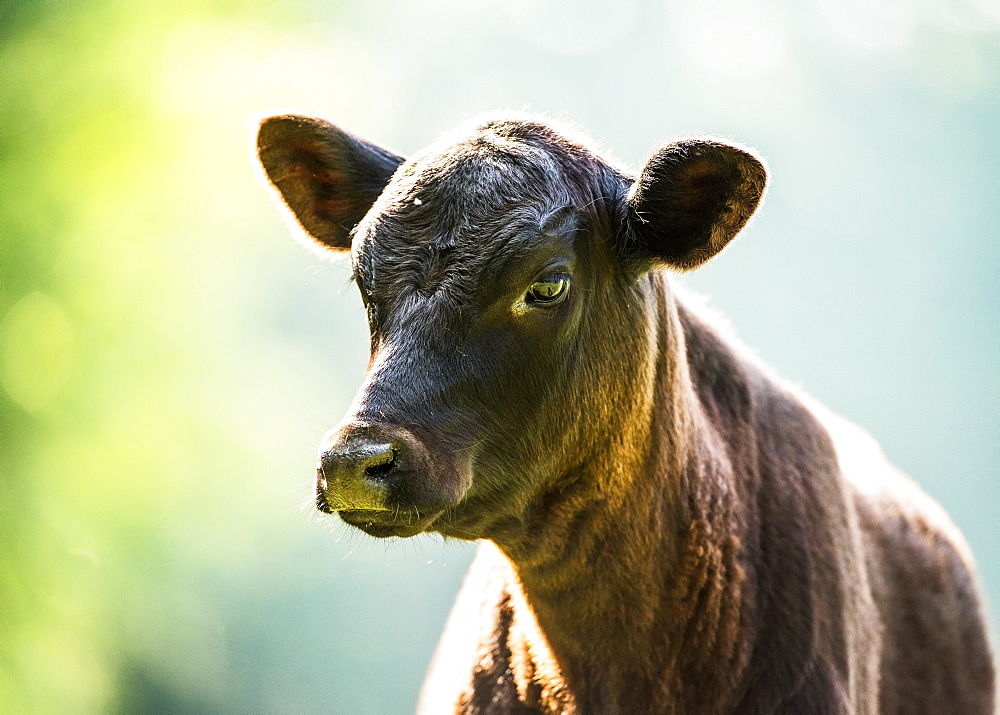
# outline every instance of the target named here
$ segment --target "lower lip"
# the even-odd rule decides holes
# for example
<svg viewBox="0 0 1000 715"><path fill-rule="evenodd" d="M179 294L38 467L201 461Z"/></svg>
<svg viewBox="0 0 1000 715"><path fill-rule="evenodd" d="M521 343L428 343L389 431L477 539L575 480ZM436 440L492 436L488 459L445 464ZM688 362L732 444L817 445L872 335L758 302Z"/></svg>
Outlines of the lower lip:
<svg viewBox="0 0 1000 715"><path fill-rule="evenodd" d="M351 510L337 512L342 520L349 525L359 529L370 535L378 538L397 537L408 537L421 533L426 525L421 521L415 524L411 523L402 524L382 523L371 518L374 514L384 514L384 512L372 512Z"/></svg>

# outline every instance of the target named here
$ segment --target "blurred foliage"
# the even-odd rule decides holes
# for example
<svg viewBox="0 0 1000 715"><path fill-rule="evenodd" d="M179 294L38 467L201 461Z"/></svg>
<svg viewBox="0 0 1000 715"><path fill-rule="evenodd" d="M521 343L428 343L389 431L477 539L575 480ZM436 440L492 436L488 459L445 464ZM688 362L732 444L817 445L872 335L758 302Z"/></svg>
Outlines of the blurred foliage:
<svg viewBox="0 0 1000 715"><path fill-rule="evenodd" d="M766 208L738 245L693 279L778 370L873 431L893 458L945 504L970 539L994 605L1000 589L1000 370L998 211L1000 136L1000 8L993 2L804 3L666 2L521 1L315 2L7 0L0 10L0 712L406 712L410 707L470 549L423 538L389 545L319 523L295 507L309 498L314 444L341 415L364 371L366 342L362 310L344 271L295 248L255 180L247 149L247 120L254 113L291 106L319 112L408 153L471 113L500 107L526 108L575 119L636 165L653 143L680 131L726 133L765 151L776 177Z"/></svg>

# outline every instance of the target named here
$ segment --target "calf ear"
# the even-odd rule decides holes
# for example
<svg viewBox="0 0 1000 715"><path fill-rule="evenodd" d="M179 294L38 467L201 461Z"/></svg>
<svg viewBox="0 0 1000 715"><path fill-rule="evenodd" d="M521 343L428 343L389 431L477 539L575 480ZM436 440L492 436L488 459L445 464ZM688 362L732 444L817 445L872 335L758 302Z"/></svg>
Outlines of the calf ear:
<svg viewBox="0 0 1000 715"><path fill-rule="evenodd" d="M664 145L649 159L627 197L629 221L635 242L635 249L653 259L681 270L694 269L723 249L745 224L757 207L766 188L767 170L763 161L749 150L712 139L692 139Z"/></svg>
<svg viewBox="0 0 1000 715"><path fill-rule="evenodd" d="M295 115L282 115L265 118L260 125L256 141L258 156L268 180L276 189L303 229L317 242L334 249L350 249L351 232L381 193L403 158L381 147L362 140L322 119Z"/></svg>

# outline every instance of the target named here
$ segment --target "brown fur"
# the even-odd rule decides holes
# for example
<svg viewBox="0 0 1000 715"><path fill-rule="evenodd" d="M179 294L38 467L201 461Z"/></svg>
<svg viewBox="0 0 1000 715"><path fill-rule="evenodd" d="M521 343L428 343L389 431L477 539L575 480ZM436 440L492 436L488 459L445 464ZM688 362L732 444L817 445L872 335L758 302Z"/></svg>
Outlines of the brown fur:
<svg viewBox="0 0 1000 715"><path fill-rule="evenodd" d="M454 632L470 634L472 622L451 620L422 695L422 712L445 712L441 688L452 688L453 710L471 713L544 712L992 714L994 673L967 546L938 506L884 460L864 433L828 414L815 415L798 396L720 338L714 327L685 306L679 306L685 350L658 360L686 362L686 368L659 371L658 395L688 395L683 408L689 429L681 441L685 457L677 472L666 465L650 485L651 469L632 476L621 505L593 504L582 494L546 516L547 524L526 543L516 540L483 546L459 600L495 594L475 615L498 623L480 642L473 660L481 659L472 683L456 682L468 644L453 645ZM868 470L843 474L837 450L867 451ZM511 659L509 644L524 643L532 658ZM539 697L539 689L574 695L574 700ZM846 435L835 445L821 418ZM609 464L629 459L608 454ZM501 672L505 687L493 686Z"/></svg>
<svg viewBox="0 0 1000 715"><path fill-rule="evenodd" d="M424 713L859 713L989 715L994 709L994 669L968 546L940 508L887 462L871 438L771 375L690 298L675 288L661 266L690 270L719 252L750 218L764 192L767 168L752 151L714 139L679 142L659 149L635 179L538 119L490 119L408 161L317 120L287 116L265 120L258 141L265 172L307 232L334 250L343 250L353 225L353 264L372 328L372 361L364 384L344 421L324 438L318 471L317 506L376 536L407 536L424 530L483 542L447 627L420 700ZM550 306L529 303L530 286L542 279L573 281L567 298Z"/></svg>

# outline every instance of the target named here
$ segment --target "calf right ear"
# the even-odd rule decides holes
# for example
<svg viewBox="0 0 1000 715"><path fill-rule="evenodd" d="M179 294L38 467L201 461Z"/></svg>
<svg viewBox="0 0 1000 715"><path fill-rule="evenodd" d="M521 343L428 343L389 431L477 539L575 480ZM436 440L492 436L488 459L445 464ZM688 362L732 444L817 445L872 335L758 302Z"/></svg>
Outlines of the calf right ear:
<svg viewBox="0 0 1000 715"><path fill-rule="evenodd" d="M680 141L663 146L649 159L628 195L628 216L633 240L632 250L648 259L682 270L694 269L723 249L746 223L759 204L767 185L767 170L763 160L746 148L711 138Z"/></svg>
<svg viewBox="0 0 1000 715"><path fill-rule="evenodd" d="M268 180L275 188L302 228L316 241L332 249L350 249L351 233L381 193L403 158L383 148L365 141L319 118L295 115L270 116L261 121L256 140L258 156Z"/></svg>

